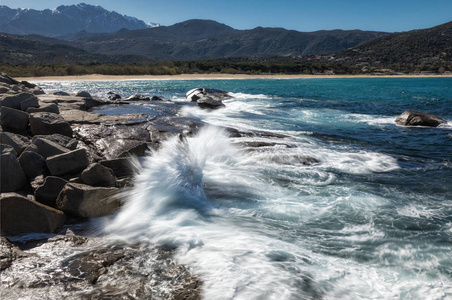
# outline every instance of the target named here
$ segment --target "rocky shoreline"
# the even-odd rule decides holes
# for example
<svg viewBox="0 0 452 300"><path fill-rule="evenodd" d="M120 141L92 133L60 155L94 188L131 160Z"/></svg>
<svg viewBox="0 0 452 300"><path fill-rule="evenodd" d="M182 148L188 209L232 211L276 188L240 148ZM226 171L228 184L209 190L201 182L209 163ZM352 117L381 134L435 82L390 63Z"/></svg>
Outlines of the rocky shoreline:
<svg viewBox="0 0 452 300"><path fill-rule="evenodd" d="M136 299L149 298L196 299L200 298L201 281L185 267L172 261L172 250L149 245L146 250L152 249L153 256L143 255L142 245L119 245L75 231L74 224L84 224L89 218L111 215L121 206L120 192L132 186L136 170L131 157L142 156L150 149L158 149L161 142L173 135L193 135L204 123L177 115L180 105L162 105L163 115L151 116L144 114L106 115L91 112L91 108L102 105L121 105L129 102L97 99L84 91L72 95L64 92L46 94L40 87L25 81L18 81L5 74L0 74L1 123L0 136L1 158L1 245L2 299L15 299L23 297L39 298L39 293L45 293L49 299L59 299L61 295L70 299L106 299L119 298ZM151 275L135 265L138 252L155 266ZM44 236L22 242L21 236L39 233ZM153 100L134 97L124 100L159 101L158 97ZM58 271L48 266L59 260Z"/></svg>

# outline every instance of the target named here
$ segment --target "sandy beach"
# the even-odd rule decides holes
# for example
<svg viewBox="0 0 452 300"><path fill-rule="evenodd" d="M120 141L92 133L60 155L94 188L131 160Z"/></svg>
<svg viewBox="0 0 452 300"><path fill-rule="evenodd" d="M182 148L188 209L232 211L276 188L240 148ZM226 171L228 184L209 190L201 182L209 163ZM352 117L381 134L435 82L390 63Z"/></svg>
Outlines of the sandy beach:
<svg viewBox="0 0 452 300"><path fill-rule="evenodd" d="M412 77L452 77L452 74L444 75L286 75L282 74L268 75L258 75L236 74L191 74L169 75L111 75L91 74L89 75L61 76L26 77L17 77L18 80L35 81L101 81L124 80L184 80L207 79L285 79L308 78L368 78L387 77L391 78Z"/></svg>

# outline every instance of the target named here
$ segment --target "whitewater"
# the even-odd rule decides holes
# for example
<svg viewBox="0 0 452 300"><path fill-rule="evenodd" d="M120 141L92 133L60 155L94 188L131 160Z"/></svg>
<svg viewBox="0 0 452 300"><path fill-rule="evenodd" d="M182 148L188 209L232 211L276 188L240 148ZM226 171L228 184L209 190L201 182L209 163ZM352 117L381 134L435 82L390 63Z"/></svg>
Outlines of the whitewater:
<svg viewBox="0 0 452 300"><path fill-rule="evenodd" d="M201 120L208 124L193 136L175 136L163 142L160 148L139 159L139 171L135 179L135 187L121 195L126 203L116 215L96 222L103 235L114 241L161 245L175 250L177 262L188 266L201 279L204 299L444 299L452 297L452 84L452 78L355 78L351 79L152 80L89 82L39 82L48 91L63 89L67 91L83 89L103 98L108 90L125 94L161 95L171 102L184 100L184 93L194 87L216 88L231 92L233 99L224 101L226 108L211 111L192 106L184 107L178 114ZM393 122L407 108L438 114L449 123L436 128L399 127ZM163 114L156 103L142 102L124 107L103 106L95 111L107 114L142 112L154 115ZM249 134L235 137L227 128L233 128Z"/></svg>

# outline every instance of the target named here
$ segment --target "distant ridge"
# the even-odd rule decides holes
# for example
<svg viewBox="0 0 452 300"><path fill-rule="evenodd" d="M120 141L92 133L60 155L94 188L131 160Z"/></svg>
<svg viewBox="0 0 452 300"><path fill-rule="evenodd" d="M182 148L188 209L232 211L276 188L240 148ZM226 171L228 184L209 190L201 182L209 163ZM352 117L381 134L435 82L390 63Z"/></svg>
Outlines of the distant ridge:
<svg viewBox="0 0 452 300"><path fill-rule="evenodd" d="M83 31L94 33L114 32L124 28L131 30L148 28L152 26L158 26L158 24L146 23L136 18L123 15L113 11L108 11L99 6L89 5L81 2L80 4L67 6L63 5L59 6L55 9L36 10L30 9L12 9L6 6L0 6L0 32L23 35L30 34L37 34L52 37L58 37Z"/></svg>
<svg viewBox="0 0 452 300"><path fill-rule="evenodd" d="M398 33L380 37L363 43L346 52L345 55L351 55L355 57L370 57L374 60L380 61L384 63L389 64L404 62L414 62L421 59L425 59L452 60L452 22L448 22L431 28Z"/></svg>
<svg viewBox="0 0 452 300"><path fill-rule="evenodd" d="M431 28L410 31L383 36L364 42L352 48L334 55L336 60L341 60L350 65L358 66L362 66L370 71L374 69L388 68L398 72L432 72L443 73L447 71L452 72L452 22L448 22Z"/></svg>
<svg viewBox="0 0 452 300"><path fill-rule="evenodd" d="M164 26L140 30L118 32L107 36L80 38L73 44L90 52L96 52L104 54L126 54L141 55L153 60L194 60L210 58L233 57L245 57L294 56L331 53L347 49L370 39L387 34L383 32L352 30L339 30L308 32L302 32L280 28L265 28L259 27L249 30L238 30L211 20L202 20L196 19L182 22L169 26Z"/></svg>

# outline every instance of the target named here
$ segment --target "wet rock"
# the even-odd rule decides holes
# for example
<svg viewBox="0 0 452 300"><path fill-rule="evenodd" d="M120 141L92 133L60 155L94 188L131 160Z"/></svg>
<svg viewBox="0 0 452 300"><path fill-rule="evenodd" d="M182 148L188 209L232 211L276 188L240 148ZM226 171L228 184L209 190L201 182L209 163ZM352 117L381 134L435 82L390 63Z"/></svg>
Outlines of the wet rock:
<svg viewBox="0 0 452 300"><path fill-rule="evenodd" d="M84 107L81 109L88 110L94 107L103 105L108 104L105 102L97 99L91 98L87 98L83 99L84 103Z"/></svg>
<svg viewBox="0 0 452 300"><path fill-rule="evenodd" d="M78 91L75 96L80 97L88 98L92 98L91 94L89 92L85 91Z"/></svg>
<svg viewBox="0 0 452 300"><path fill-rule="evenodd" d="M88 251L81 254L77 256L77 258L68 263L67 267L71 275L77 278L85 280L91 284L95 284L100 276L107 273L107 268L125 257L125 252L121 249L102 248L92 251Z"/></svg>
<svg viewBox="0 0 452 300"><path fill-rule="evenodd" d="M33 143L38 149L39 154L45 158L46 159L51 156L57 155L70 152L70 150L64 147L59 144L45 138L40 137L38 138L33 138Z"/></svg>
<svg viewBox="0 0 452 300"><path fill-rule="evenodd" d="M0 132L0 144L5 144L9 145L13 147L17 154L21 153L22 149L26 148L30 143L30 142L29 138L25 137L25 136L9 132Z"/></svg>
<svg viewBox="0 0 452 300"><path fill-rule="evenodd" d="M62 96L70 96L70 94L66 92L62 91L56 91L52 93L53 95Z"/></svg>
<svg viewBox="0 0 452 300"><path fill-rule="evenodd" d="M25 112L15 109L4 106L2 106L0 110L1 114L1 123L2 127L6 130L13 130L19 132L23 132L27 130L28 126L29 118L29 114Z"/></svg>
<svg viewBox="0 0 452 300"><path fill-rule="evenodd" d="M225 91L215 89L201 88L196 88L187 92L185 96L187 99L193 102L197 102L198 106L202 108L213 109L221 108L225 106L222 102L222 100L233 98Z"/></svg>
<svg viewBox="0 0 452 300"><path fill-rule="evenodd" d="M0 237L0 271L2 271L10 267L14 261L23 257L27 257L28 255L10 242L4 237Z"/></svg>
<svg viewBox="0 0 452 300"><path fill-rule="evenodd" d="M112 93L113 94L109 94L108 99L113 101L120 100L123 98L118 94Z"/></svg>
<svg viewBox="0 0 452 300"><path fill-rule="evenodd" d="M45 158L43 157L39 154L35 152L28 151L24 151L20 156L18 160L26 177L30 180L40 175L44 174L44 173L46 169Z"/></svg>
<svg viewBox="0 0 452 300"><path fill-rule="evenodd" d="M217 109L225 106L220 100L216 100L212 98L208 97L204 97L197 100L197 102L198 106L202 108L215 109Z"/></svg>
<svg viewBox="0 0 452 300"><path fill-rule="evenodd" d="M21 109L21 103L24 101L37 101L38 99L36 96L30 93L18 93L20 94L16 94L4 97L1 101L1 105L3 108L3 106L19 110Z"/></svg>
<svg viewBox="0 0 452 300"><path fill-rule="evenodd" d="M21 101L20 104L20 108L22 111L26 111L29 108L35 108L39 107L39 102L37 97L33 97L26 100Z"/></svg>
<svg viewBox="0 0 452 300"><path fill-rule="evenodd" d="M150 97L144 96L140 94L136 94L132 95L128 97L123 99L125 101L150 101L151 99Z"/></svg>
<svg viewBox="0 0 452 300"><path fill-rule="evenodd" d="M150 99L153 101L162 101L165 99L162 97L158 96L154 96Z"/></svg>
<svg viewBox="0 0 452 300"><path fill-rule="evenodd" d="M205 97L209 97L215 100L221 101L222 100L231 99L232 97L228 92L216 89L206 88L196 88L187 92L185 96L188 100L193 101L193 102Z"/></svg>
<svg viewBox="0 0 452 300"><path fill-rule="evenodd" d="M60 115L52 113L46 112L40 112L36 113L32 113L30 116L30 130L33 135L48 135L56 133L71 137L73 133L69 123L64 120Z"/></svg>
<svg viewBox="0 0 452 300"><path fill-rule="evenodd" d="M60 113L58 105L56 104L50 103L52 104L46 104L39 107L30 107L26 109L26 112L29 113L44 112L48 112L58 114Z"/></svg>
<svg viewBox="0 0 452 300"><path fill-rule="evenodd" d="M78 217L87 218L104 216L112 213L118 209L120 205L119 199L114 196L118 193L118 188L92 187L88 185L73 183L67 183L60 193L57 199L56 204L57 208L67 213Z"/></svg>
<svg viewBox="0 0 452 300"><path fill-rule="evenodd" d="M147 143L152 141L151 140L150 134L145 123L133 125L116 125L112 126L102 125L80 125L74 129L77 137L83 140L86 144L90 144L94 151L100 155L108 159L113 159L121 156L125 156L132 153L140 155L143 155L147 148Z"/></svg>
<svg viewBox="0 0 452 300"><path fill-rule="evenodd" d="M59 194L64 187L68 182L62 178L54 176L49 176L45 178L43 183L35 189L34 195L36 200L37 201L45 205L52 207L56 207L56 200Z"/></svg>
<svg viewBox="0 0 452 300"><path fill-rule="evenodd" d="M93 186L108 187L112 187L116 185L116 178L112 169L106 167L102 165L97 163L93 163L88 166L81 174L81 179L83 183Z"/></svg>
<svg viewBox="0 0 452 300"><path fill-rule="evenodd" d="M89 165L89 161L87 153L85 149L78 149L65 153L49 157L46 159L46 163L47 167L52 175L57 176L67 174L74 174L82 171Z"/></svg>
<svg viewBox="0 0 452 300"><path fill-rule="evenodd" d="M49 135L35 135L32 139L33 144L37 139L42 138L46 140L48 140L58 144L61 146L70 150L74 150L77 148L78 142L76 139L64 135L58 134L53 134Z"/></svg>
<svg viewBox="0 0 452 300"><path fill-rule="evenodd" d="M27 233L31 233L35 232L40 233L55 233L63 227L65 220L65 216L63 212L57 210L13 193L8 193L0 195L1 215L1 235L6 236L12 236Z"/></svg>
<svg viewBox="0 0 452 300"><path fill-rule="evenodd" d="M19 190L26 184L26 178L24 173L19 162L16 157L16 153L13 147L4 144L0 144L1 155L0 158L0 192L11 192Z"/></svg>
<svg viewBox="0 0 452 300"><path fill-rule="evenodd" d="M113 170L114 174L117 178L121 178L133 176L135 173L136 169L128 158L116 158L118 159L107 160L103 160L99 162L101 165Z"/></svg>
<svg viewBox="0 0 452 300"><path fill-rule="evenodd" d="M438 116L422 112L411 110L407 110L396 118L395 122L399 125L408 126L421 126L436 127L447 122L446 120Z"/></svg>

